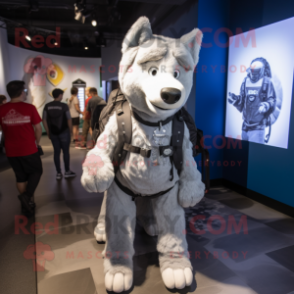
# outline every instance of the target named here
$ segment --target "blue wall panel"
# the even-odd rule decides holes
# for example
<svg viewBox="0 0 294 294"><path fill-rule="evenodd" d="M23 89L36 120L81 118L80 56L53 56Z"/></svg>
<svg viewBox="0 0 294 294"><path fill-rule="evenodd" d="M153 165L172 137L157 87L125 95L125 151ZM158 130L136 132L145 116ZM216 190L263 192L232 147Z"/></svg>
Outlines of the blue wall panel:
<svg viewBox="0 0 294 294"><path fill-rule="evenodd" d="M223 178L223 149L218 149L215 145L221 145L221 138L213 144L215 137L224 134L225 95L226 89L226 73L220 69L227 64L227 48L219 45L219 43L225 44L229 37L224 33L220 34L215 43L216 32L219 28L228 27L230 0L199 0L198 7L198 25L199 29L208 28L212 31L204 32L203 44L207 44L201 48L200 55L200 60L197 67L196 80L196 107L195 118L197 127L203 130L205 135L212 136L205 140L206 145L210 146L211 166L211 179ZM206 47L210 43L211 47Z"/></svg>

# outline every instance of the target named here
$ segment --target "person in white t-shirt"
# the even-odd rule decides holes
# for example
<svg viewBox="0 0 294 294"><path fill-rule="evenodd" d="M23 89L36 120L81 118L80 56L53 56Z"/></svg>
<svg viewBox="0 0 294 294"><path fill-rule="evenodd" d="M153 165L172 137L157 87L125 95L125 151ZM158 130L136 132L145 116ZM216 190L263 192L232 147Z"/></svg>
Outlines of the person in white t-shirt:
<svg viewBox="0 0 294 294"><path fill-rule="evenodd" d="M71 90L71 97L68 101L68 105L69 107L70 113L72 120L73 140L74 143L78 141L79 128L80 118L79 120L79 115L83 113L82 112L80 109L79 105L79 101L77 97L78 92L78 88L74 87L72 87Z"/></svg>

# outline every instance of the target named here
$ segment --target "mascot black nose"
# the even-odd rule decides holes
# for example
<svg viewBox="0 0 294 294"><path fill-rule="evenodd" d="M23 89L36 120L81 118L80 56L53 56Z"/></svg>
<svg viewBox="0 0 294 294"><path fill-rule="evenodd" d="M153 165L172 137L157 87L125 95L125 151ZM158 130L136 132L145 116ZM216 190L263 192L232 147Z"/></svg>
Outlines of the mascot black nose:
<svg viewBox="0 0 294 294"><path fill-rule="evenodd" d="M174 104L180 100L181 96L181 91L175 88L167 87L168 88L163 88L160 93L161 95L161 97L165 103L170 104Z"/></svg>

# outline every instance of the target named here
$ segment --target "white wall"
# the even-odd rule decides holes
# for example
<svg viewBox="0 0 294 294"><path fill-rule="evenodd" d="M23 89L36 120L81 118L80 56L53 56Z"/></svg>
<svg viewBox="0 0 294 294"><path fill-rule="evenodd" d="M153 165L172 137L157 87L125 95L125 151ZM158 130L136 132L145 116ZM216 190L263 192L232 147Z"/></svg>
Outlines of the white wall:
<svg viewBox="0 0 294 294"><path fill-rule="evenodd" d="M102 88L100 88L100 79L99 68L101 64L101 58L87 58L69 57L50 54L40 53L21 48L8 44L9 56L10 80L24 80L29 88L28 102L35 105L40 115L42 114L44 105L52 100L49 94L55 88L65 89L64 100L70 97L70 90L72 86L72 82L78 79L85 81L87 86L98 88L98 94L102 96ZM59 84L55 86L48 80L46 73L46 67L51 63L56 65L63 71L63 77ZM28 72L29 66L34 58L39 57L42 61L43 71L39 72Z"/></svg>
<svg viewBox="0 0 294 294"><path fill-rule="evenodd" d="M8 97L7 93L6 92L6 85L9 79L9 68L8 53L8 49L7 34L6 29L4 29L0 28L0 94L4 95ZM2 24L0 21L0 25Z"/></svg>

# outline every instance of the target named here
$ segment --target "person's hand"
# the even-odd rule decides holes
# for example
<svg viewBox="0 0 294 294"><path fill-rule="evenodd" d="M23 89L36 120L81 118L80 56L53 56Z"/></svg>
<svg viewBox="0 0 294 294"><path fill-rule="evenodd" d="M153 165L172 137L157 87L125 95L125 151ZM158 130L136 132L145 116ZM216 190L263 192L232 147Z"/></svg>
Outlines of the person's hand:
<svg viewBox="0 0 294 294"><path fill-rule="evenodd" d="M230 92L229 93L228 102L231 104L235 102L238 98L238 96Z"/></svg>
<svg viewBox="0 0 294 294"><path fill-rule="evenodd" d="M263 102L259 104L259 107L258 112L260 113L264 113L268 111L269 109L269 103L265 102Z"/></svg>

